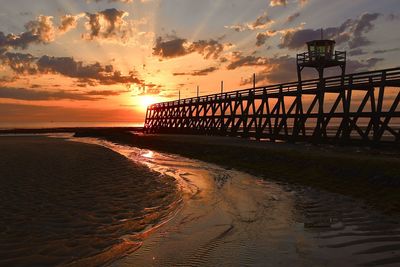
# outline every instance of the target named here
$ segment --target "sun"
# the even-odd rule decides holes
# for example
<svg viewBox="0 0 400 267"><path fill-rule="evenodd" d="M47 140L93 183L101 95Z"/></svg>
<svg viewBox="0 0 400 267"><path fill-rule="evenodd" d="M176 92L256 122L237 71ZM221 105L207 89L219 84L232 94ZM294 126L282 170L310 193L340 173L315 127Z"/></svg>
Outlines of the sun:
<svg viewBox="0 0 400 267"><path fill-rule="evenodd" d="M137 103L140 108L146 110L148 106L153 104L159 102L159 100L158 98L154 96L144 95L145 96L140 96L137 101L139 102Z"/></svg>

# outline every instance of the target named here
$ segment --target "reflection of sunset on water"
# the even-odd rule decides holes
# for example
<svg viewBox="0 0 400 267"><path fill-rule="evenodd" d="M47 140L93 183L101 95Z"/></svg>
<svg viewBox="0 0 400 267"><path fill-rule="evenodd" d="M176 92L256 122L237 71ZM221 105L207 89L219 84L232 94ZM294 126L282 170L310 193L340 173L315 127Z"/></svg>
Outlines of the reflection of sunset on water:
<svg viewBox="0 0 400 267"><path fill-rule="evenodd" d="M152 157L153 159L154 153L153 151L149 151L144 154L142 154L143 157L151 159Z"/></svg>
<svg viewBox="0 0 400 267"><path fill-rule="evenodd" d="M228 170L216 165L175 155L160 153L93 139L89 143L99 143L126 156L133 161L144 164L157 173L173 177L182 195L178 211L162 223L162 227L149 229L140 249L124 258L115 262L112 266L148 266L150 258L153 266L270 266L296 266L301 262L307 262L311 266L355 266L370 261L377 255L361 253L359 251L376 249L377 245L373 238L364 241L362 247L351 245L360 241L358 235L343 235L367 224L371 227L364 230L362 234L377 236L386 244L396 241L397 235L389 237L385 233L385 228L379 218L358 201L338 194L333 194L308 187L294 186L272 182L235 170ZM389 226L398 229L398 224L394 222ZM381 252L379 256L385 257L385 252Z"/></svg>

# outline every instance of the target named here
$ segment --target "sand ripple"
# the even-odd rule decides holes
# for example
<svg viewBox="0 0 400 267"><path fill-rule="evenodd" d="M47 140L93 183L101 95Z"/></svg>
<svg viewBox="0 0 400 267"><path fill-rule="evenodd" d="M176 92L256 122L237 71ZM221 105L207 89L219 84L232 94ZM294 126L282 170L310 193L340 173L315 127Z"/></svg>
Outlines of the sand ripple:
<svg viewBox="0 0 400 267"><path fill-rule="evenodd" d="M303 187L276 183L233 170L228 170L215 165L167 154L118 145L98 140L91 140L119 152L131 159L145 164L155 171L172 176L176 179L183 193L183 207L177 215L145 239L141 248L128 256L113 263L112 266L380 266L398 266L400 258L400 227L398 218L383 215L348 197Z"/></svg>
<svg viewBox="0 0 400 267"><path fill-rule="evenodd" d="M58 265L97 266L114 260L137 249L141 244L141 238L139 234L157 224L172 212L180 197L176 193L176 184L174 180L158 173L152 172L144 166L138 165L114 152L103 147L41 137L0 137L0 153L0 266L51 266Z"/></svg>

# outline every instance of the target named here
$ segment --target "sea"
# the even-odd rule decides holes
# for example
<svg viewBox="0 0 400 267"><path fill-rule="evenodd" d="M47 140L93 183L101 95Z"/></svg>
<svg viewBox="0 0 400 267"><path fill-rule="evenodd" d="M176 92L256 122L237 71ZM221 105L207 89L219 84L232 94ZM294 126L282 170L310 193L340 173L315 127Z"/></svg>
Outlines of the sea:
<svg viewBox="0 0 400 267"><path fill-rule="evenodd" d="M15 129L37 129L58 128L64 128L87 127L143 127L144 122L0 122L0 130Z"/></svg>

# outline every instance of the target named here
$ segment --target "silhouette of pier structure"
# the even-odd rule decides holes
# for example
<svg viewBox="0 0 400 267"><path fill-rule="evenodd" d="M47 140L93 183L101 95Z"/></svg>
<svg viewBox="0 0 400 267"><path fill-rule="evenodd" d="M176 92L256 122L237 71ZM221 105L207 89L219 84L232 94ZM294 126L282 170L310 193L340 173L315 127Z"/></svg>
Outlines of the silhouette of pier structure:
<svg viewBox="0 0 400 267"><path fill-rule="evenodd" d="M346 61L346 52L334 51L334 41L328 40L317 40L308 42L308 52L297 55L297 65L298 81L220 93L177 100L150 105L147 109L144 129L146 133L172 133L232 136L261 139L289 141L294 142L300 141L321 142L357 142L370 143L393 142L398 144L400 140L400 67L345 75ZM314 67L318 72L320 78L309 80L301 80L301 73L304 67ZM341 76L323 77L324 68L339 66L342 72Z"/></svg>

